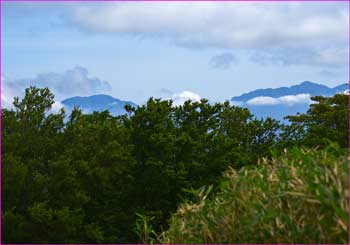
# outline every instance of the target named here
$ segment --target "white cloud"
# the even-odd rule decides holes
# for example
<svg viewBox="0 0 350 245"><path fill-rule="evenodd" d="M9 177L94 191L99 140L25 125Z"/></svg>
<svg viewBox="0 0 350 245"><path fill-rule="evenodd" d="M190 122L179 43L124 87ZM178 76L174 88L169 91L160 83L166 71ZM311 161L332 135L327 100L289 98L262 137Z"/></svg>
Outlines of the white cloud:
<svg viewBox="0 0 350 245"><path fill-rule="evenodd" d="M274 60L284 64L321 66L319 65L347 65L348 45L348 38L347 34L349 17L347 3L300 3L294 2L272 3L224 2L161 2L132 3L113 3L94 5L79 6L74 9L71 22L86 31L102 33L111 33L124 34L146 38L164 38L176 44L188 47L207 47L211 46L223 49L244 49L262 56L267 56L260 53L262 49L269 53L271 57L264 57L265 61ZM305 50L312 52L312 56L304 55Z"/></svg>
<svg viewBox="0 0 350 245"><path fill-rule="evenodd" d="M296 95L291 95L283 96L278 98L281 102L283 104L291 105L298 104L303 103L301 104L307 103L311 103L310 94L298 94Z"/></svg>
<svg viewBox="0 0 350 245"><path fill-rule="evenodd" d="M13 106L13 98L17 96L20 96L24 94L24 90L22 91L20 91L20 90L16 84L9 83L7 77L3 76L1 78L1 102L2 108L12 108Z"/></svg>
<svg viewBox="0 0 350 245"><path fill-rule="evenodd" d="M174 102L173 103L175 106L182 105L185 101L190 100L193 102L199 102L201 99L200 95L197 94L193 92L189 91L183 91L179 93L174 93L170 99Z"/></svg>
<svg viewBox="0 0 350 245"><path fill-rule="evenodd" d="M40 74L35 78L11 80L5 78L2 81L2 99L3 107L10 107L15 96L22 97L24 94L24 89L32 85L39 87L48 87L55 95L55 100L61 100L73 96L84 96L102 93L109 94L111 91L111 87L108 82L95 78L89 77L88 71L84 68L80 67L76 67L61 73L52 73Z"/></svg>
<svg viewBox="0 0 350 245"><path fill-rule="evenodd" d="M341 94L350 95L350 90L348 89L346 90L345 90L339 94Z"/></svg>
<svg viewBox="0 0 350 245"><path fill-rule="evenodd" d="M266 96L261 96L248 100L246 103L249 105L275 105L281 103L278 100L278 99Z"/></svg>
<svg viewBox="0 0 350 245"><path fill-rule="evenodd" d="M134 34L151 37L155 35L175 38L176 43L237 48L242 47L285 46L316 45L322 42L347 42L346 32L348 23L347 5L342 3L264 3L190 2L148 3L119 3L80 7L76 8L73 18L74 22L84 29L99 32L121 33Z"/></svg>
<svg viewBox="0 0 350 245"><path fill-rule="evenodd" d="M282 104L285 105L291 106L297 104L307 104L311 103L310 94L298 94L296 95L289 95L276 98L266 96L262 96L256 97L251 99L246 102L247 105L257 106L276 105Z"/></svg>
<svg viewBox="0 0 350 245"><path fill-rule="evenodd" d="M55 101L55 102L52 106L49 112L50 113L58 113L61 109L65 107L61 102Z"/></svg>
<svg viewBox="0 0 350 245"><path fill-rule="evenodd" d="M349 51L347 46L342 46L340 47L325 47L318 49L313 47L309 48L292 48L285 50L278 48L260 51L254 51L250 57L250 61L258 63L263 65L274 64L279 64L287 66L292 65L302 65L317 66L327 68L348 67L348 59Z"/></svg>

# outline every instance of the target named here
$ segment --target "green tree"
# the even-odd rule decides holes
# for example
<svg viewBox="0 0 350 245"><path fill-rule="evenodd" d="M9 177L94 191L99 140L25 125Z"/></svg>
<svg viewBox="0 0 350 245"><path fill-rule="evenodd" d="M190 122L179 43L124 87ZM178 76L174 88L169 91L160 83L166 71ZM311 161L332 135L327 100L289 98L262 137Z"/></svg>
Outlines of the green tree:
<svg viewBox="0 0 350 245"><path fill-rule="evenodd" d="M329 141L338 143L343 148L348 147L349 123L349 112L348 114L349 107L349 95L337 94L332 97L328 97L316 96L311 98L314 103L310 105L310 107L307 113L293 116L288 116L287 118L291 123L291 125L286 127L282 136L282 141L285 146L296 143L300 145L311 146L316 146L323 147L329 144Z"/></svg>

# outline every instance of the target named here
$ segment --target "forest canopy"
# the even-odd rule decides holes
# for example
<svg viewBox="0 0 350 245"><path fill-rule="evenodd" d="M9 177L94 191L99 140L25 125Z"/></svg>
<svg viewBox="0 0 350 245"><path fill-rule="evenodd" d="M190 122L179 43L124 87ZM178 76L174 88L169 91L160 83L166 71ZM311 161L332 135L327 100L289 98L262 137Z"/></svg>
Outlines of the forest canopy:
<svg viewBox="0 0 350 245"><path fill-rule="evenodd" d="M253 175L259 175L259 171L272 172L278 165L287 170L291 165L299 171L316 171L320 180L328 170L323 169L331 159L343 159L328 163L342 171L346 171L342 164L347 153L349 131L348 126L348 96L339 93L330 98L315 96L307 113L288 116L289 124L283 124L271 118L260 119L251 114L248 109L234 106L228 102L212 104L203 98L200 102L186 101L183 105L174 106L172 101L151 98L143 105L136 107L126 106L126 114L114 117L107 111L85 114L77 107L67 116L64 109L54 114L50 109L54 103L54 95L46 88L29 87L25 91L24 99L14 98L13 109L2 109L2 225L3 243L105 243L178 242L174 234L181 205L198 201L193 193L211 187L211 194L222 198L228 189L222 189L222 185L228 185L227 174L238 173L238 178L232 180L231 191L242 191ZM302 215L326 216L325 220L319 222L322 227L336 227L337 233L329 235L328 230L320 229L322 236L311 236L313 242L346 241L346 233L336 217L340 217L340 222L347 224L346 208L337 198L345 193L341 190L332 196L325 193L319 201L326 203L333 197L331 204L336 216L328 218L331 214L324 209L318 209L316 215L306 208ZM244 242L281 242L272 234L268 235L263 229L259 235L245 238ZM306 225L298 227L296 240L285 240L289 242L302 241L307 235L310 228L306 220ZM316 181L308 175L299 174L308 187ZM187 240L179 242L219 242L214 235L212 240ZM248 204L247 217L253 217L252 209L256 203ZM264 182L262 178L258 188L260 193L268 190L262 187ZM293 200L302 200L295 196L286 196L287 202ZM290 217L291 224L280 229L294 227L296 221ZM234 238L227 236L221 242L235 242ZM286 178L283 172L278 172L278 179ZM201 209L203 213L213 203L209 203ZM295 158L299 160L308 164L295 164ZM258 222L273 222L266 215L266 219ZM142 222L151 228L151 232L146 230ZM227 197L237 201L234 197L231 192ZM248 226L240 223L243 232ZM344 174L338 173L340 178L347 178ZM236 189L238 179L242 186ZM224 206L227 211L233 207ZM291 148L295 150L285 155ZM281 237L288 233L280 232ZM319 159L318 153L325 157Z"/></svg>

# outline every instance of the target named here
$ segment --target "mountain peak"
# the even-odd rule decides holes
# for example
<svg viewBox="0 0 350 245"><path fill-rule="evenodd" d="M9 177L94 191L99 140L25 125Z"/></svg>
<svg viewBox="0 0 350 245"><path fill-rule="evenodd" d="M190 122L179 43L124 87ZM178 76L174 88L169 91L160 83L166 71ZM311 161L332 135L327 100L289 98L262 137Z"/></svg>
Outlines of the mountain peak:
<svg viewBox="0 0 350 245"><path fill-rule="evenodd" d="M300 84L301 85L319 85L319 84L308 81L305 81Z"/></svg>
<svg viewBox="0 0 350 245"><path fill-rule="evenodd" d="M325 88L329 89L329 87L328 86L317 83L312 82L308 81L305 81L301 83L302 84L291 86L290 88L294 87L298 87L299 85L299 87L310 88Z"/></svg>
<svg viewBox="0 0 350 245"><path fill-rule="evenodd" d="M72 108L77 106L87 113L90 113L94 111L99 111L108 110L114 115L119 115L125 113L124 105L129 104L132 106L138 106L134 103L129 101L123 101L113 97L109 95L101 94L97 94L99 95L93 95L84 97L78 96L73 97L63 100L62 103L65 107Z"/></svg>
<svg viewBox="0 0 350 245"><path fill-rule="evenodd" d="M308 81L305 81L297 85L294 86L304 86L302 87L309 86L325 86L317 83L316 83Z"/></svg>
<svg viewBox="0 0 350 245"><path fill-rule="evenodd" d="M95 100L101 101L99 100L108 101L113 101L118 100L109 95L101 94L96 94L98 95L82 96L73 96L75 97L68 98L62 101L62 103L70 103L72 101L97 101Z"/></svg>

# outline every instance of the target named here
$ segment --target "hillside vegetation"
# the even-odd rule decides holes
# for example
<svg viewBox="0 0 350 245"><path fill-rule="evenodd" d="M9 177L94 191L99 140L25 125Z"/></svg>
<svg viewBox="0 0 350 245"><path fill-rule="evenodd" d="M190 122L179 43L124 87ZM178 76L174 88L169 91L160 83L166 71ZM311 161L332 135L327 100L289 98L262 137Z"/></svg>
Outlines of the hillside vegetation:
<svg viewBox="0 0 350 245"><path fill-rule="evenodd" d="M115 117L107 111L85 114L77 107L67 116L64 110L53 112L54 96L47 88L26 88L24 99L15 98L12 109L2 109L2 243L126 243L149 242L315 242L343 242L346 238L344 227L347 223L344 213L347 208L344 202L348 195L345 191L345 152L348 146L348 96L339 94L329 98L314 97L308 113L289 117L290 124L284 125L271 118L263 119L255 118L248 109L232 106L229 102L210 104L204 99L199 102L186 101L182 106L173 106L172 101L150 98L144 105L136 107L125 105L126 114ZM203 200L209 190L203 187L210 188L212 197ZM193 193L201 193L199 202ZM225 182L221 177L226 170Z"/></svg>
<svg viewBox="0 0 350 245"><path fill-rule="evenodd" d="M196 194L198 199L196 202L184 202L170 220L170 229L163 233L160 238L162 243L300 243L347 243L348 236L347 227L348 210L347 193L347 160L344 153L340 153L338 149L331 146L324 151L292 149L281 156L271 160L263 159L258 166L243 167L239 171L231 168L224 173L225 178L222 183L219 193L211 196L204 187Z"/></svg>

